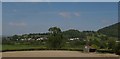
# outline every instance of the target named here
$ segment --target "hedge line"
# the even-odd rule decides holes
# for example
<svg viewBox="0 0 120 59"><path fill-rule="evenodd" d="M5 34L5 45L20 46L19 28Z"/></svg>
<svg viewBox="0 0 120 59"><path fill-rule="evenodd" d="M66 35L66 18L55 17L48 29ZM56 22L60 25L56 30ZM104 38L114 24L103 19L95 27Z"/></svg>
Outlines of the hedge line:
<svg viewBox="0 0 120 59"><path fill-rule="evenodd" d="M31 51L44 50L61 50L74 51L84 51L81 49L75 49L73 48L69 49L65 49L63 48L59 49L47 48L41 48L37 49L15 49L9 50L11 49L2 50L2 52L13 51Z"/></svg>

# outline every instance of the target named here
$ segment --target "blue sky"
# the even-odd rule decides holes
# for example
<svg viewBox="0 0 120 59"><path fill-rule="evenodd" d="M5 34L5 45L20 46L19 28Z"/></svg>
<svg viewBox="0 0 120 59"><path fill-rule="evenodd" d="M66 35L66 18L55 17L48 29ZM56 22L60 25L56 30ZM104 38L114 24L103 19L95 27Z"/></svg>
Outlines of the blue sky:
<svg viewBox="0 0 120 59"><path fill-rule="evenodd" d="M1 0L4 2L118 2L120 0Z"/></svg>
<svg viewBox="0 0 120 59"><path fill-rule="evenodd" d="M82 31L85 30L95 30L95 31L106 26L108 26L118 22L118 6L116 2L93 2L76 2L67 3L67 2L62 3L58 2L57 3L47 2L42 3L44 2L39 2L33 3L35 2L23 3L18 3L16 2L12 3L4 2L2 6L3 14L2 13L3 21L3 35L12 35L17 34L32 33L47 32L48 30L48 28L55 26L60 27L62 30L75 29Z"/></svg>
<svg viewBox="0 0 120 59"><path fill-rule="evenodd" d="M0 36L2 33L2 3L0 1Z"/></svg>

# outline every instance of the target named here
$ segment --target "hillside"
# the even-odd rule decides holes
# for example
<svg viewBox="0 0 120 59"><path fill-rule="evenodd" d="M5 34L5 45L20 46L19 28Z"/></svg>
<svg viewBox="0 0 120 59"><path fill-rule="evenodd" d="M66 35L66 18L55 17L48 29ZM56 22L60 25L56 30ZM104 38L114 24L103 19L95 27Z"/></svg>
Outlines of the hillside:
<svg viewBox="0 0 120 59"><path fill-rule="evenodd" d="M120 37L120 35L117 34L120 33L118 30L120 29L120 28L117 27L120 27L120 22L115 24L114 24L103 28L98 30L98 32L109 36L112 37Z"/></svg>

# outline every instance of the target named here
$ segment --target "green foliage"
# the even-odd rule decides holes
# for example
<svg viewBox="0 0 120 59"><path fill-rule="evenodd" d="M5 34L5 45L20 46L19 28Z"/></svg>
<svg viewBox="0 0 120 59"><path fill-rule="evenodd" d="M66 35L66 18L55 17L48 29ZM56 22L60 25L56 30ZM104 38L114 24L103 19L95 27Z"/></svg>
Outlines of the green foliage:
<svg viewBox="0 0 120 59"><path fill-rule="evenodd" d="M120 31L118 31L120 28L119 29L120 25L120 21L119 23L117 23L113 25L103 28L97 31L100 33L102 33L109 36L114 37L120 37L118 34L119 32L120 34Z"/></svg>
<svg viewBox="0 0 120 59"><path fill-rule="evenodd" d="M95 46L93 47L97 49L100 48L101 44L101 41L98 39L94 38L94 39L90 41L91 46Z"/></svg>
<svg viewBox="0 0 120 59"><path fill-rule="evenodd" d="M63 34L65 37L70 38L75 38L78 37L76 38L80 37L81 33L80 31L73 29L69 29L71 30L64 31Z"/></svg>
<svg viewBox="0 0 120 59"><path fill-rule="evenodd" d="M81 44L82 43L78 40L73 40L75 41L70 41L70 46L73 47L79 47Z"/></svg>
<svg viewBox="0 0 120 59"><path fill-rule="evenodd" d="M61 33L61 29L56 27L53 27L49 28L49 31L51 32L48 38L47 44L48 46L48 48L61 48L64 44L64 39Z"/></svg>
<svg viewBox="0 0 120 59"><path fill-rule="evenodd" d="M114 50L115 53L119 55L120 55L120 42L119 42L117 43L116 44Z"/></svg>
<svg viewBox="0 0 120 59"><path fill-rule="evenodd" d="M54 35L60 33L61 33L61 29L56 27L52 27L47 30Z"/></svg>
<svg viewBox="0 0 120 59"><path fill-rule="evenodd" d="M93 44L92 43L91 47L96 49L100 49L99 48L97 45Z"/></svg>
<svg viewBox="0 0 120 59"><path fill-rule="evenodd" d="M116 40L112 38L109 38L108 43L107 41L108 45L108 49L114 49L115 48Z"/></svg>
<svg viewBox="0 0 120 59"><path fill-rule="evenodd" d="M115 52L119 52L120 50L120 43L116 43L117 39L118 41L117 35L118 37L117 31L118 33L117 28L117 24L107 27L104 28L97 31L98 32L94 31L85 31L81 32L78 30L72 29L65 31L61 31L61 29L57 27L52 27L48 29L49 33L33 33L20 35L16 35L8 37L3 37L2 40L2 44L9 45L35 45L40 46L47 47L47 49L61 49L65 48L66 49L71 49L72 47L73 51L75 47L76 48L80 49L84 47L84 45L88 44L92 47L98 49L105 49L111 51L111 49L113 53L113 51ZM44 40L39 40L37 41L36 39L38 38L42 38L40 37L44 38L44 37L48 39ZM20 40L23 39L29 39L27 38L35 39L35 40ZM80 38L76 40L69 40L72 38Z"/></svg>

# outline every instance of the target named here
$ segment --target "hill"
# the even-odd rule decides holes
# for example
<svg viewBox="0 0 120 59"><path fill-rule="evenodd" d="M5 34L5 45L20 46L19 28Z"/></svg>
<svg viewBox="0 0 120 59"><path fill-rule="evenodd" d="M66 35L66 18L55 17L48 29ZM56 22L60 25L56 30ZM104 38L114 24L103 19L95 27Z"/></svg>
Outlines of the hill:
<svg viewBox="0 0 120 59"><path fill-rule="evenodd" d="M118 31L120 28L119 29L120 25L120 22L117 23L109 26L108 26L98 30L98 32L106 35L112 37L120 37L120 35L117 34L120 33L120 31Z"/></svg>

